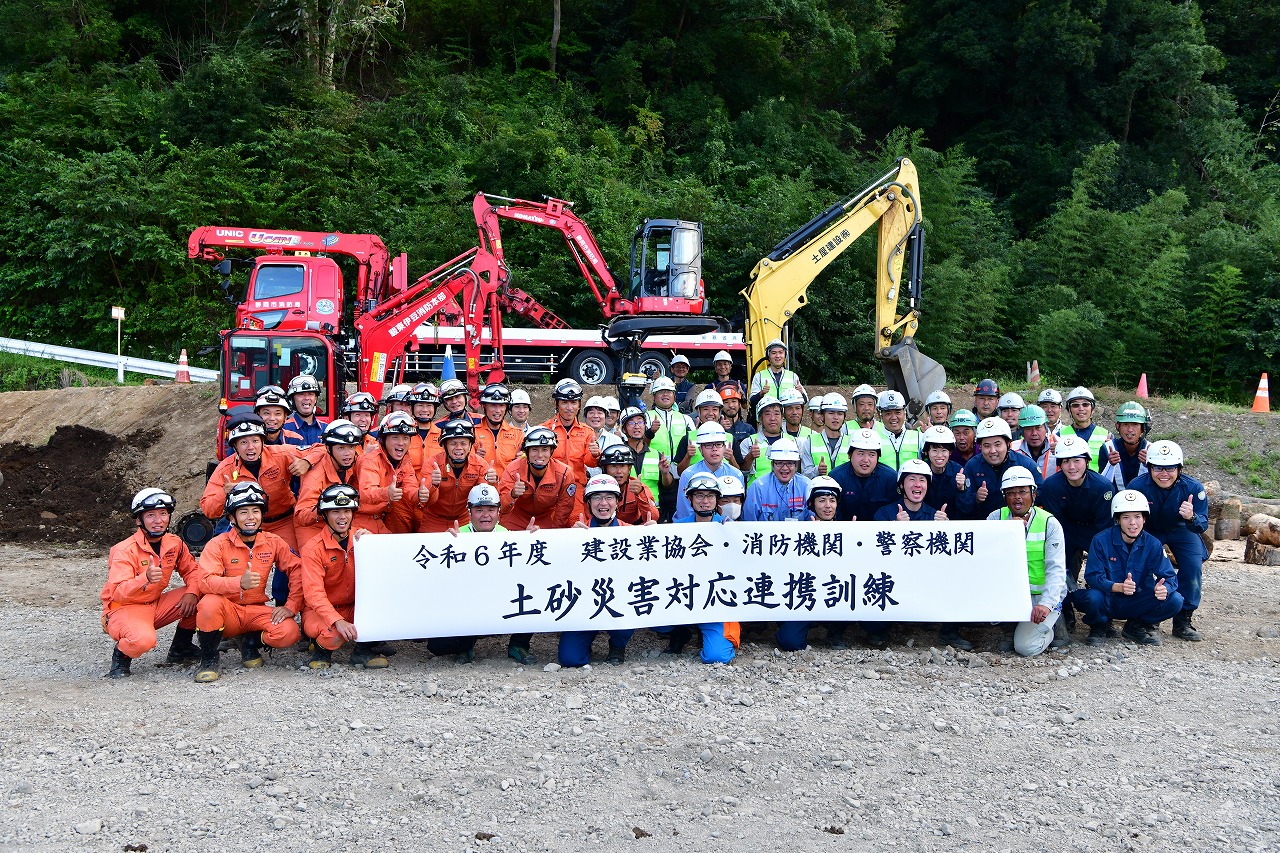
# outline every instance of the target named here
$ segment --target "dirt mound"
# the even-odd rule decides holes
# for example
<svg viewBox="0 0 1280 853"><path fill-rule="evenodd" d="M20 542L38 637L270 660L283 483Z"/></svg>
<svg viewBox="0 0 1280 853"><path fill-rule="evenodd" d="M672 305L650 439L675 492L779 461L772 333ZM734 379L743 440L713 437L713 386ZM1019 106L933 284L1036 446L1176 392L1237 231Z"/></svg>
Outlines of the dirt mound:
<svg viewBox="0 0 1280 853"><path fill-rule="evenodd" d="M122 437L82 426L59 426L46 445L8 444L0 447L0 472L4 473L0 491L0 541L88 542L108 546L130 535L133 524L125 509L134 491L125 466L116 457L123 450L127 456L144 451L161 439L160 430L139 430Z"/></svg>

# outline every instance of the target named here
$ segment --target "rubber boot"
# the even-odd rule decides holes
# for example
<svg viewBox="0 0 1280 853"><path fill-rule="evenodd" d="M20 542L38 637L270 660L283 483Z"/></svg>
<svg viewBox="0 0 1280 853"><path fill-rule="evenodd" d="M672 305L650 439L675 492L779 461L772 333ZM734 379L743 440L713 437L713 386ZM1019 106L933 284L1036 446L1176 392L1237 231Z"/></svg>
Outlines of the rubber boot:
<svg viewBox="0 0 1280 853"><path fill-rule="evenodd" d="M254 632L242 636L241 645L242 667L251 669L263 666L264 662L261 652L261 632Z"/></svg>
<svg viewBox="0 0 1280 853"><path fill-rule="evenodd" d="M513 660L522 665L532 665L536 663L536 658L527 646L521 646L513 643L508 645L507 652L508 657Z"/></svg>
<svg viewBox="0 0 1280 853"><path fill-rule="evenodd" d="M1174 617L1173 621L1172 632L1173 636L1184 641L1197 642L1201 641L1202 637L1200 633L1194 628L1191 622L1192 615L1194 611L1188 610L1183 610Z"/></svg>
<svg viewBox="0 0 1280 853"><path fill-rule="evenodd" d="M953 623L946 623L941 626L937 635L937 643L944 645L948 645L960 651L973 651L974 645L959 633L959 626Z"/></svg>
<svg viewBox="0 0 1280 853"><path fill-rule="evenodd" d="M1054 624L1053 633L1053 639L1050 644L1050 649L1058 649L1065 648L1071 645L1071 637L1064 619L1060 616Z"/></svg>
<svg viewBox="0 0 1280 853"><path fill-rule="evenodd" d="M216 681L220 678L219 667L220 658L219 647L222 640L222 631L198 631L198 638L201 654L200 662L195 673L194 680L199 683L208 683Z"/></svg>
<svg viewBox="0 0 1280 853"><path fill-rule="evenodd" d="M692 637L692 629L687 626L677 626L672 628L668 636L668 646L663 650L663 654L678 655L682 653L685 647Z"/></svg>
<svg viewBox="0 0 1280 853"><path fill-rule="evenodd" d="M618 646L611 644L606 659L606 663L617 666L623 664L625 657L625 646Z"/></svg>
<svg viewBox="0 0 1280 853"><path fill-rule="evenodd" d="M847 623L826 623L826 641L827 647L833 650L846 650L850 648L849 643L846 637Z"/></svg>
<svg viewBox="0 0 1280 853"><path fill-rule="evenodd" d="M316 670L329 668L331 664L332 653L318 644L313 644L311 654L311 658L307 665L311 669Z"/></svg>
<svg viewBox="0 0 1280 853"><path fill-rule="evenodd" d="M196 633L195 629L185 629L180 627L176 629L165 663L172 665L183 665L199 661L201 654L199 649L193 641Z"/></svg>
<svg viewBox="0 0 1280 853"><path fill-rule="evenodd" d="M389 663L385 657L374 652L372 643L356 643L353 648L350 659L350 665L373 669L389 667Z"/></svg>
<svg viewBox="0 0 1280 853"><path fill-rule="evenodd" d="M1110 629L1112 623L1108 622L1091 626L1090 630L1086 643L1090 646L1099 646L1104 644L1106 640L1112 633Z"/></svg>
<svg viewBox="0 0 1280 853"><path fill-rule="evenodd" d="M132 660L120 650L118 646L113 649L111 669L108 674L108 678L117 679L131 676L130 668Z"/></svg>

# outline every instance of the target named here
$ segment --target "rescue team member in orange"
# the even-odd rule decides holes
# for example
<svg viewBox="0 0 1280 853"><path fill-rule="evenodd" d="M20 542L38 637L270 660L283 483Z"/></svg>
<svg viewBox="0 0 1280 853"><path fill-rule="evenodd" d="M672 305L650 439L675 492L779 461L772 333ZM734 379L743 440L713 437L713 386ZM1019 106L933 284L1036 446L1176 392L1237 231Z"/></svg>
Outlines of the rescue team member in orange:
<svg viewBox="0 0 1280 853"><path fill-rule="evenodd" d="M617 518L627 526L657 524L658 509L649 490L639 478L631 476L635 457L630 447L625 444L615 444L603 449L599 458L602 472L614 478L621 490L622 498L617 510Z"/></svg>
<svg viewBox="0 0 1280 853"><path fill-rule="evenodd" d="M332 653L347 642L354 643L350 664L367 668L384 668L389 665L386 657L371 650L374 644L358 642L354 619L355 579L352 546L355 540L368 531L364 528L352 528L359 499L356 490L342 483L328 486L320 495L315 510L324 519L325 527L304 547L301 559L301 581L304 603L302 626L305 633L314 640L313 655L307 666L315 670L330 667Z"/></svg>
<svg viewBox="0 0 1280 853"><path fill-rule="evenodd" d="M378 446L361 455L355 464L355 479L361 505L357 510L355 526L377 533L407 533L413 531L420 505L429 495L425 480L421 482L409 458L408 448L417 431L412 417L402 412L386 415L379 428Z"/></svg>
<svg viewBox="0 0 1280 853"><path fill-rule="evenodd" d="M293 509L294 532L299 550L322 529L322 521L317 515L315 509L319 496L328 486L340 483L354 486L356 479L354 465L365 437L360 428L350 421L343 419L338 419L326 425L320 439L328 451L302 479L298 497Z"/></svg>
<svg viewBox="0 0 1280 853"><path fill-rule="evenodd" d="M554 417L544 422L543 426L553 431L558 439L553 457L570 467L576 487L572 518L583 513L582 493L588 478L587 467L597 467L600 448L594 429L576 420L582 397L582 388L574 379L563 379L554 386L553 397L556 413Z"/></svg>
<svg viewBox="0 0 1280 853"><path fill-rule="evenodd" d="M369 392L354 392L347 398L341 409L342 417L351 421L361 430L364 436L360 451L367 450L376 445L376 438L370 434L373 426L373 419L376 414L378 406L377 402Z"/></svg>
<svg viewBox="0 0 1280 853"><path fill-rule="evenodd" d="M294 496L290 489L290 474L304 475L315 461L327 453L323 445L304 450L290 445L264 446L265 427L262 418L255 414L245 412L228 422L228 441L234 452L219 463L210 477L200 501L200 509L209 518L215 520L222 518L226 496L236 484L253 481L261 486L276 514L266 518L264 525L266 530L285 539L291 549L296 547L293 525Z"/></svg>
<svg viewBox="0 0 1280 853"><path fill-rule="evenodd" d="M441 433L442 453L436 455L430 462L430 495L419 514L416 531L420 533L446 532L455 522L462 524L469 518L467 499L472 488L482 482L497 486L500 478L492 464L472 452L475 444L474 426L468 419L454 419L445 423Z"/></svg>
<svg viewBox="0 0 1280 853"><path fill-rule="evenodd" d="M202 659L195 675L196 682L207 683L219 679L219 645L224 634L228 637L242 636L242 666L255 669L264 663L259 649L262 642L274 648L286 648L299 641L300 632L295 618L302 605L299 558L292 552L283 538L263 529L262 519L268 510L269 502L261 486L252 482L237 484L227 493L225 511L232 529L213 538L202 551L199 564L201 572L200 584L203 594L198 603L196 617ZM285 605L273 607L267 604L266 585L272 566L290 578L289 597Z"/></svg>
<svg viewBox="0 0 1280 853"><path fill-rule="evenodd" d="M433 422L440 399L438 389L428 381L416 384L407 394L406 399L411 407L411 414L416 425L416 432L409 446L409 457L415 471L421 473L423 464L440 452L439 438L441 428Z"/></svg>
<svg viewBox="0 0 1280 853"><path fill-rule="evenodd" d="M291 413L292 409L283 389L276 385L268 385L257 390L254 411L263 418L265 430L264 444L269 445L292 444L300 447L305 440L300 434L284 426Z"/></svg>
<svg viewBox="0 0 1280 853"><path fill-rule="evenodd" d="M519 455L524 435L521 429L505 422L511 403L511 392L502 384L489 384L480 393L480 404L485 418L476 427L476 453L492 464L498 472L502 472Z"/></svg>
<svg viewBox="0 0 1280 853"><path fill-rule="evenodd" d="M539 425L533 428L525 435L522 447L524 454L511 463L504 471L499 483L501 522L508 530L525 529L535 518L540 528L561 529L569 526L576 495L579 490L567 465L552 457L558 441L555 432Z"/></svg>
<svg viewBox="0 0 1280 853"><path fill-rule="evenodd" d="M177 620L178 624L167 658L169 664L181 664L199 659L199 652L192 642L196 626L195 619L200 586L198 566L182 539L167 532L175 502L170 495L158 488L146 488L135 495L130 508L139 529L132 536L111 548L108 561L108 577L100 595L103 604L102 621L104 630L115 642L109 678L129 677L131 661L155 647L157 630ZM166 592L174 569L181 575L185 585Z"/></svg>

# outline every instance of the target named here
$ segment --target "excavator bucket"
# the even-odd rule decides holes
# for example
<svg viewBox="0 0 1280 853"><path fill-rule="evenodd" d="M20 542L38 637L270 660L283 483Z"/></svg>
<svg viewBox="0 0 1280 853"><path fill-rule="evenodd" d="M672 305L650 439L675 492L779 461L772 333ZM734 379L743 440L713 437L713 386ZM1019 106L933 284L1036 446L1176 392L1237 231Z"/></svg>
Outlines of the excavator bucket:
<svg viewBox="0 0 1280 853"><path fill-rule="evenodd" d="M928 394L944 389L947 380L945 368L939 363L920 352L913 339L895 344L877 355L886 378L888 389L902 392L908 401L908 408L913 416L918 415Z"/></svg>

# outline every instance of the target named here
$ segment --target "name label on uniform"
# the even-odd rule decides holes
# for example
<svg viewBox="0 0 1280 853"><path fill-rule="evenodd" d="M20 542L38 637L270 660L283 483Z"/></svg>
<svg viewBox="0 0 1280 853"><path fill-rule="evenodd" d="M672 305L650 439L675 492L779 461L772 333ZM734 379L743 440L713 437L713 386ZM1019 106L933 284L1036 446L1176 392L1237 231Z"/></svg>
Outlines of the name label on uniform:
<svg viewBox="0 0 1280 853"><path fill-rule="evenodd" d="M1023 524L1011 521L767 523L697 524L465 534L365 534L355 544L355 622L362 641L447 636L635 628L720 621L845 621L1002 622L1025 621L1031 613Z"/></svg>

